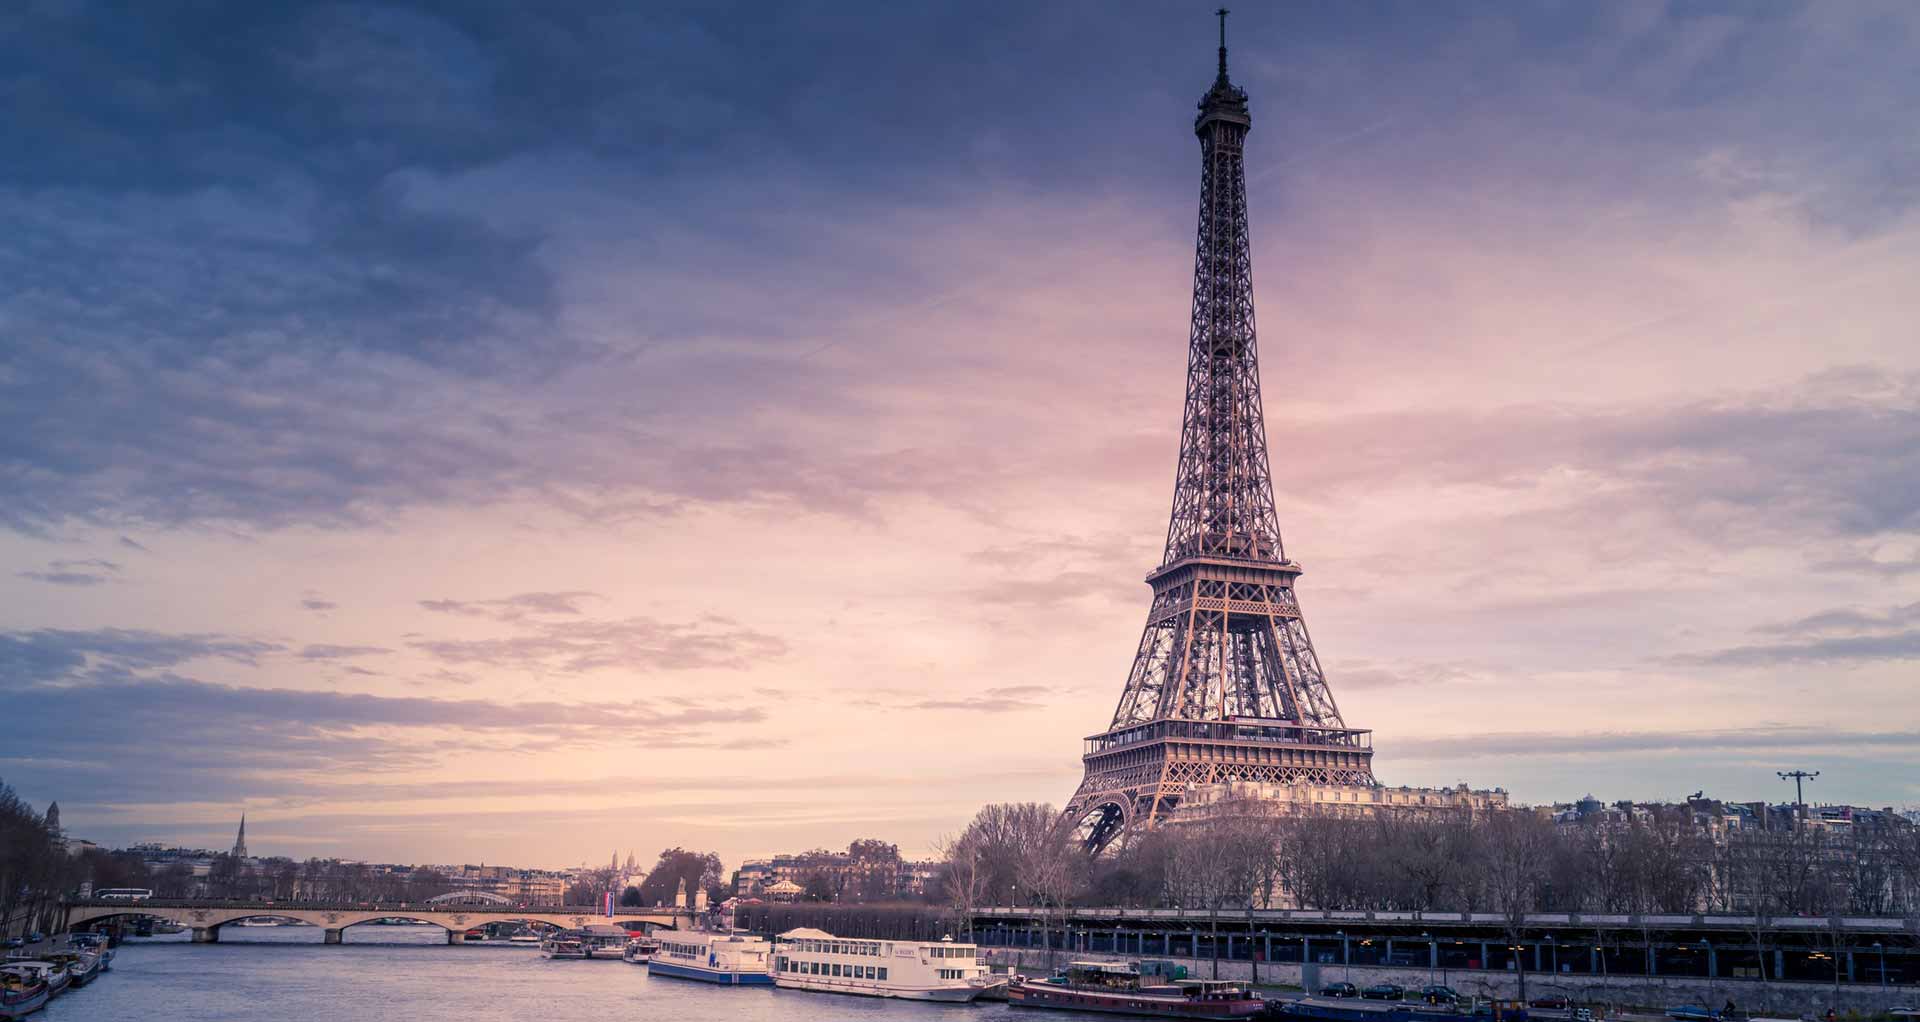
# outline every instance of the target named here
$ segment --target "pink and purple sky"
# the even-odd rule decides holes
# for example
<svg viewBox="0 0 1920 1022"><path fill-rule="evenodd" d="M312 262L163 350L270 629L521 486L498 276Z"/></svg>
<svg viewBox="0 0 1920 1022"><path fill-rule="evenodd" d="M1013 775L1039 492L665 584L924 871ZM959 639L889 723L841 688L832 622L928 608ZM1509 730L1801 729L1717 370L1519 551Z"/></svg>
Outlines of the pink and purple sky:
<svg viewBox="0 0 1920 1022"><path fill-rule="evenodd" d="M255 854L564 865L679 844L741 857L880 836L918 854L989 800L1063 801L1079 779L1080 738L1106 725L1136 642L1166 524L1183 376L1199 158L1190 118L1214 70L1212 5L391 5L137 7L113 14L77 1L0 12L0 227L0 777L91 840L225 846L244 808ZM1280 515L1309 623L1348 723L1373 729L1385 783L1504 785L1520 800L1789 796L1775 769L1821 769L1815 797L1875 805L1920 803L1920 21L1908 2L1834 4L1284 4L1234 14L1231 63L1253 106L1249 183L1266 406Z"/></svg>

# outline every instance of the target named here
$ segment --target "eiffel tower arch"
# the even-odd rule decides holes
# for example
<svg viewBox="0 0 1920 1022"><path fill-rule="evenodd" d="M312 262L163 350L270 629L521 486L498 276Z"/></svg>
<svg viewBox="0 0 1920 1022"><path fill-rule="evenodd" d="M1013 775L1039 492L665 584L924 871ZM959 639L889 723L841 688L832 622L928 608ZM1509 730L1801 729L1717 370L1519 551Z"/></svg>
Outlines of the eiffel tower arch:
<svg viewBox="0 0 1920 1022"><path fill-rule="evenodd" d="M1252 124L1245 92L1229 81L1223 10L1217 78L1200 102L1194 128L1201 146L1202 174L1183 423L1163 563L1145 578L1154 595L1128 679L1107 730L1085 739L1085 777L1063 814L1090 852L1165 820L1192 787L1227 782L1374 786L1370 731L1346 727L1327 682L1294 590L1303 569L1286 555L1277 521L1260 388L1245 183L1244 142Z"/></svg>

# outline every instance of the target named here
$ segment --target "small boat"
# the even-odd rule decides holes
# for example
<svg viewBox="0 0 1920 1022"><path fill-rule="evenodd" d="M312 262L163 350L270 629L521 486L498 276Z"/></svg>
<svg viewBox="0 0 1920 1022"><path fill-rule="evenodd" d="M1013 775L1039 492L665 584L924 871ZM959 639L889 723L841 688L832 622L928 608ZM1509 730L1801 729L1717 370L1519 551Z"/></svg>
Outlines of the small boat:
<svg viewBox="0 0 1920 1022"><path fill-rule="evenodd" d="M587 958L601 961L621 960L631 939L624 928L608 925L589 925L572 932L580 939Z"/></svg>
<svg viewBox="0 0 1920 1022"><path fill-rule="evenodd" d="M541 944L541 937L537 934L530 930L522 930L514 933L507 938L508 943L523 944Z"/></svg>
<svg viewBox="0 0 1920 1022"><path fill-rule="evenodd" d="M724 985L773 985L774 979L769 967L771 947L765 938L737 934L682 931L667 931L658 934L659 948L649 964L649 975L689 979Z"/></svg>
<svg viewBox="0 0 1920 1022"><path fill-rule="evenodd" d="M57 966L66 970L72 987L77 988L84 986L98 974L100 959L91 953L76 951L58 952L47 956L46 960Z"/></svg>
<svg viewBox="0 0 1920 1022"><path fill-rule="evenodd" d="M622 954L623 959L630 964L648 964L660 948L660 942L646 937L639 937L629 940Z"/></svg>
<svg viewBox="0 0 1920 1022"><path fill-rule="evenodd" d="M581 940L569 931L561 931L550 935L539 942L542 956L549 959L587 959L586 950Z"/></svg>
<svg viewBox="0 0 1920 1022"><path fill-rule="evenodd" d="M0 1019L12 1020L23 1018L44 1006L51 995L50 987L46 982L26 973L0 967Z"/></svg>
<svg viewBox="0 0 1920 1022"><path fill-rule="evenodd" d="M106 939L97 935L83 933L74 935L71 939L74 947L80 952L93 955L97 960L98 971L102 973L110 971L115 953Z"/></svg>
<svg viewBox="0 0 1920 1022"><path fill-rule="evenodd" d="M1050 978L1039 980L1019 979L1007 989L1010 1006L1162 1018L1243 1019L1260 1016L1266 1003L1240 982L1181 980L1165 983L1143 981L1137 966L1105 962L1073 962Z"/></svg>
<svg viewBox="0 0 1920 1022"><path fill-rule="evenodd" d="M66 969L43 960L27 960L23 961L10 961L4 966L0 966L0 971L20 975L32 982L44 983L47 988L47 998L51 999L66 990L70 982L70 976Z"/></svg>
<svg viewBox="0 0 1920 1022"><path fill-rule="evenodd" d="M781 933L774 955L774 983L781 988L880 997L960 1003L971 1002L1007 981L978 962L977 945L954 943L950 937L938 942L843 939L821 930L804 928Z"/></svg>
<svg viewBox="0 0 1920 1022"><path fill-rule="evenodd" d="M466 942L483 942L490 939L488 931L485 928L477 927L465 931L462 939Z"/></svg>

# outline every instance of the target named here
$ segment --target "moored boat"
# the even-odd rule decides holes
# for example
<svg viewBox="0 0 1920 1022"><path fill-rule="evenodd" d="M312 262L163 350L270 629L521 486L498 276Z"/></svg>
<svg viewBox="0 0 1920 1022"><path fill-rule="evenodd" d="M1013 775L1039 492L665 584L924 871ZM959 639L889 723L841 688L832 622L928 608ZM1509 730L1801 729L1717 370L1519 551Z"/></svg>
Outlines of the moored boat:
<svg viewBox="0 0 1920 1022"><path fill-rule="evenodd" d="M621 960L630 939L624 928L608 925L596 924L585 926L573 932L580 938L586 958L603 961Z"/></svg>
<svg viewBox="0 0 1920 1022"><path fill-rule="evenodd" d="M764 938L737 934L684 931L664 931L657 935L660 947L649 963L649 975L688 979L725 985L772 985L774 981L769 967L771 948Z"/></svg>
<svg viewBox="0 0 1920 1022"><path fill-rule="evenodd" d="M1261 1015L1266 1003L1239 982L1182 980L1167 983L1145 982L1136 966L1104 962L1072 962L1053 977L1041 980L1020 979L1007 988L1010 1006L1162 1018L1243 1019Z"/></svg>
<svg viewBox="0 0 1920 1022"><path fill-rule="evenodd" d="M648 964L660 949L660 943L656 940L646 937L637 937L629 940L622 954L623 960L631 964Z"/></svg>
<svg viewBox="0 0 1920 1022"><path fill-rule="evenodd" d="M549 959L585 959L587 955L582 941L569 931L559 931L548 935L539 942L542 956Z"/></svg>
<svg viewBox="0 0 1920 1022"><path fill-rule="evenodd" d="M54 965L65 970L69 977L69 985L75 988L84 986L98 974L100 959L90 952L68 951L48 955L45 959Z"/></svg>
<svg viewBox="0 0 1920 1022"><path fill-rule="evenodd" d="M1006 982L977 961L977 945L956 943L949 938L936 942L844 939L817 929L800 928L781 934L774 951L773 972L775 985L783 988L890 998L965 1003Z"/></svg>
<svg viewBox="0 0 1920 1022"><path fill-rule="evenodd" d="M1490 1019L1494 1016L1486 1008L1476 1012L1449 1005L1432 1005L1414 1002L1399 1002L1317 996L1310 996L1278 1005L1272 1014L1299 1022L1471 1022ZM1509 1012L1497 1016L1502 1020L1511 1020L1515 1017Z"/></svg>
<svg viewBox="0 0 1920 1022"><path fill-rule="evenodd" d="M29 980L44 983L47 988L47 998L51 999L66 990L70 981L70 976L66 969L42 960L8 961L0 970L19 975Z"/></svg>
<svg viewBox="0 0 1920 1022"><path fill-rule="evenodd" d="M51 991L47 983L26 973L0 967L0 1019L12 1020L22 1018L44 1006L51 995Z"/></svg>

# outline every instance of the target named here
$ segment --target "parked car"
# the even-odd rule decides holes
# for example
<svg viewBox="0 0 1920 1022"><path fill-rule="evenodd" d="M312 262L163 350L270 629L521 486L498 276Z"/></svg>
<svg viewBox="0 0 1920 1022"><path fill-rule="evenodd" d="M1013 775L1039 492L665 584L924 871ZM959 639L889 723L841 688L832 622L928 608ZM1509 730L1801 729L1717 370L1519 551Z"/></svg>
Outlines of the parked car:
<svg viewBox="0 0 1920 1022"><path fill-rule="evenodd" d="M1358 989L1351 982L1340 982L1327 985L1320 991L1322 997L1349 998L1358 996Z"/></svg>
<svg viewBox="0 0 1920 1022"><path fill-rule="evenodd" d="M1390 983L1381 983L1366 988L1362 993L1364 999L1400 1001L1404 995L1404 988L1399 985Z"/></svg>
<svg viewBox="0 0 1920 1022"><path fill-rule="evenodd" d="M37 931L32 931L26 935L26 939L27 943L39 943L45 939L44 933Z"/></svg>
<svg viewBox="0 0 1920 1022"><path fill-rule="evenodd" d="M1423 1001L1430 1004L1450 1004L1456 1002L1459 998L1458 993L1448 986L1442 985L1429 985L1421 989L1420 994Z"/></svg>
<svg viewBox="0 0 1920 1022"><path fill-rule="evenodd" d="M1571 1007L1570 999L1560 995L1549 995L1531 1000L1528 1005L1533 1008L1543 1009L1564 1010Z"/></svg>
<svg viewBox="0 0 1920 1022"><path fill-rule="evenodd" d="M14 949L23 948L25 941L20 937L17 936L7 939L5 946L10 949Z"/></svg>

